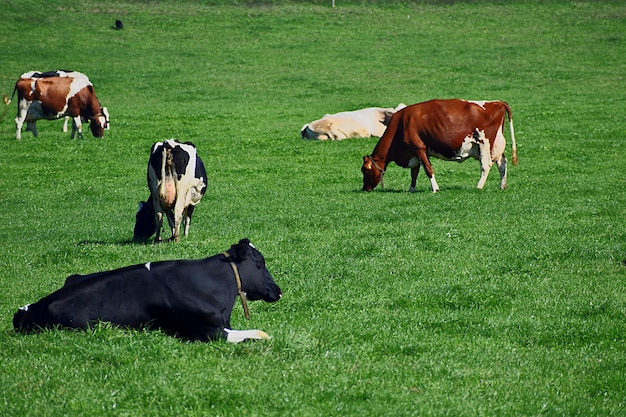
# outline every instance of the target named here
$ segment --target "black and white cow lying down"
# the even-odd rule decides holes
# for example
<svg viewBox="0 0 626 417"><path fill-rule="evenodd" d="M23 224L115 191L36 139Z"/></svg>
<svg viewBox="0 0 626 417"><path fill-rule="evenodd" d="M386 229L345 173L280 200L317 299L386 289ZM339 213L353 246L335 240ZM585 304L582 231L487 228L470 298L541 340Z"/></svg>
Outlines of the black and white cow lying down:
<svg viewBox="0 0 626 417"><path fill-rule="evenodd" d="M243 239L226 252L199 260L181 260L154 262L86 275L73 275L67 278L63 287L35 303L21 307L13 317L13 324L16 331L29 331L45 328L61 327L85 329L98 321L107 322L123 327L139 329L146 328L157 328L178 337L191 340L205 341L223 339L235 343L248 339L268 339L269 335L259 330L238 331L230 329L230 318L236 298L239 293L247 317L248 315L246 299L274 302L281 298L282 293L266 267L264 257L247 239Z"/></svg>

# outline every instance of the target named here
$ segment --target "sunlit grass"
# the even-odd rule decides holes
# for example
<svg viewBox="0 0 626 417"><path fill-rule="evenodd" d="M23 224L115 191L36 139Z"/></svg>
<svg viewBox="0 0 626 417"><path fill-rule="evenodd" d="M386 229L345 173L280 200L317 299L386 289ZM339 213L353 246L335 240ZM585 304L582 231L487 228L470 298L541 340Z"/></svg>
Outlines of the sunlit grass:
<svg viewBox="0 0 626 417"><path fill-rule="evenodd" d="M15 142L14 103L0 124L3 153L0 159L0 274L1 415L418 415L422 416L619 415L624 413L626 274L624 120L625 8L620 2L537 2L372 5L368 2L339 2L334 10L327 2L226 5L213 2L118 2L107 5L63 2L51 9L36 1L21 4L0 0L0 88L9 94L18 75L30 69L75 69L90 75L100 99L111 111L112 130L101 140L71 141L58 122L39 122L39 139L26 132ZM276 304L252 303L249 323L237 304L231 317L234 328L259 328L274 336L270 341L240 345L185 343L158 332L126 331L102 324L87 332L55 330L16 336L10 320L16 309L57 289L69 274L91 272L162 259L199 258L218 253L245 236L261 250L285 297ZM422 171L416 193L408 194L409 172L392 165L385 176L385 190L361 193L361 157L374 149L377 139L321 143L299 140L300 126L324 114L370 106L408 104L436 97L507 100L512 108L521 165L509 169L509 190L499 191L497 172L492 172L483 191L474 190L479 176L479 162L432 162L442 191L433 195ZM130 245L136 204L147 197L146 166L151 143L171 137L194 142L207 167L209 186L194 214L189 237L176 244ZM124 20L124 31L111 30L115 18Z"/></svg>

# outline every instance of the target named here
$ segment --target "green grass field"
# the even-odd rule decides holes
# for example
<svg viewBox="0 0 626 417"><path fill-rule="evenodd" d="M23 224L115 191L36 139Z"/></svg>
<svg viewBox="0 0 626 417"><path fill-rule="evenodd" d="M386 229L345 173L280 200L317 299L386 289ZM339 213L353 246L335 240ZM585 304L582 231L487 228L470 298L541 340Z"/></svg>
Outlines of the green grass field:
<svg viewBox="0 0 626 417"><path fill-rule="evenodd" d="M22 141L15 141L15 104L0 110L0 225L0 416L65 416L626 416L626 137L626 6L622 1L400 2L339 1L292 2L162 1L0 1L0 94L10 94L19 75L29 70L73 69L88 74L113 123L103 139L70 140L60 121L39 121L39 139L24 131ZM165 259L195 259L219 253L247 236L263 254L284 295L278 303L250 302L251 320L246 322L239 302L232 315L234 329L259 328L274 336L270 341L241 344L183 342L161 333L120 330L102 323L89 332L59 330L15 335L11 319L18 307L37 300L60 287L67 276ZM520 164L509 168L509 190L500 191L497 170L493 169L483 192L475 189L480 167L474 159L461 164L432 160L441 192L433 195L422 171L416 192L408 193L410 173L392 164L385 177L385 190L362 193L361 157L373 151L377 138L308 143L299 139L300 126L327 113L450 97L505 100L512 106ZM138 245L130 243L137 203L148 196L145 173L151 143L172 137L196 143L209 175L208 191L194 214L189 237L178 243ZM116 18L125 22L122 32L111 29Z"/></svg>

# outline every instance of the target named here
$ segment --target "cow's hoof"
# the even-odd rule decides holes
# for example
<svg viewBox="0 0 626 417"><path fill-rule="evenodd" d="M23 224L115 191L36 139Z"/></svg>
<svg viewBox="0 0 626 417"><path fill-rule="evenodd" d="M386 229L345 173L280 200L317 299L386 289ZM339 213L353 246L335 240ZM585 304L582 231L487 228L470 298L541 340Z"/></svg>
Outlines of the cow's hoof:
<svg viewBox="0 0 626 417"><path fill-rule="evenodd" d="M228 334L227 341L233 343L239 343L248 340L252 339L259 340L266 340L272 338L268 334L260 330L241 330L223 329Z"/></svg>

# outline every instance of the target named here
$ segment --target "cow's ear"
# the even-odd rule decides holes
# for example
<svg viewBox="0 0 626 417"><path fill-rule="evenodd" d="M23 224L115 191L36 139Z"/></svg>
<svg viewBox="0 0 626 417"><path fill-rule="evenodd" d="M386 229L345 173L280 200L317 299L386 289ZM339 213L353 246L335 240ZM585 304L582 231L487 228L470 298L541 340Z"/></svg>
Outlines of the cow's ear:
<svg viewBox="0 0 626 417"><path fill-rule="evenodd" d="M395 112L395 110L393 109L388 109L384 111L382 123L386 125L388 125L390 121L391 118Z"/></svg>
<svg viewBox="0 0 626 417"><path fill-rule="evenodd" d="M235 262L240 262L246 259L246 254L249 248L249 239L243 239L237 244L231 246L230 253L233 258Z"/></svg>

